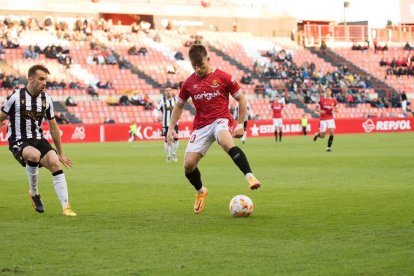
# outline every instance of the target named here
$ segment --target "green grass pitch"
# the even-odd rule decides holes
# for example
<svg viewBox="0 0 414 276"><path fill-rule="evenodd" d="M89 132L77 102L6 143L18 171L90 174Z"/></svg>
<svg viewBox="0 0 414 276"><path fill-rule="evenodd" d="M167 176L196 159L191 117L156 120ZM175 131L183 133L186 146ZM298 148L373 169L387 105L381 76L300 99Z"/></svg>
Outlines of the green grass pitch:
<svg viewBox="0 0 414 276"><path fill-rule="evenodd" d="M28 196L28 181L24 170L12 157L6 146L0 147L0 274L61 275L307 275L414 275L414 137L413 133L392 133L394 134L336 135L332 153L325 152L326 139L313 142L311 137L285 137L283 143L277 145L272 138L249 139L245 145L236 142L245 151L254 172L263 184L258 191L250 191L241 173L226 154L215 143L199 165L204 184L209 190L205 211L199 215L193 214L194 190L184 177L182 163L186 141L180 141L179 163L166 163L164 155L162 141L150 142L91 144L64 144L65 154L75 161L75 169L65 171L69 185L70 199L77 218L64 217L53 188L51 174L44 169L39 170L40 190L46 211L40 215L32 209ZM252 216L245 218L232 218L228 209L229 199L238 194L245 194L252 198L255 208Z"/></svg>

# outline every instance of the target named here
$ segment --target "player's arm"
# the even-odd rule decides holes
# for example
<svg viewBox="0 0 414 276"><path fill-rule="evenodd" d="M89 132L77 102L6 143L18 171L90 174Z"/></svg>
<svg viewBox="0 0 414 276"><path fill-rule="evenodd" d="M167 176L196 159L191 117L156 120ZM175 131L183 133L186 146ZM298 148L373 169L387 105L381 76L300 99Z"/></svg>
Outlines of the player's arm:
<svg viewBox="0 0 414 276"><path fill-rule="evenodd" d="M58 154L59 160L66 168L70 168L74 165L73 164L72 160L64 156L61 141L60 134L60 130L55 118L54 118L50 120L49 121L49 129L55 146Z"/></svg>
<svg viewBox="0 0 414 276"><path fill-rule="evenodd" d="M170 145L175 137L176 138L177 138L177 134L174 128L175 128L176 125L178 121L182 114L185 103L186 102L178 101L177 101L175 105L172 113L168 130L167 135L167 141Z"/></svg>
<svg viewBox="0 0 414 276"><path fill-rule="evenodd" d="M247 110L247 102L244 93L239 93L239 94L235 99L238 103L239 106L238 111L238 122L236 127L234 131L234 137L236 138L240 138L243 136L244 132L244 120Z"/></svg>
<svg viewBox="0 0 414 276"><path fill-rule="evenodd" d="M152 113L153 117L155 122L158 122L162 120L160 119L158 111L159 111L158 107L159 105L155 107Z"/></svg>
<svg viewBox="0 0 414 276"><path fill-rule="evenodd" d="M321 114L325 114L325 111L321 109L319 104L317 104L315 108L315 112Z"/></svg>
<svg viewBox="0 0 414 276"><path fill-rule="evenodd" d="M3 127L3 122L7 119L8 115L9 114L7 114L2 111L0 111L0 132L2 127Z"/></svg>

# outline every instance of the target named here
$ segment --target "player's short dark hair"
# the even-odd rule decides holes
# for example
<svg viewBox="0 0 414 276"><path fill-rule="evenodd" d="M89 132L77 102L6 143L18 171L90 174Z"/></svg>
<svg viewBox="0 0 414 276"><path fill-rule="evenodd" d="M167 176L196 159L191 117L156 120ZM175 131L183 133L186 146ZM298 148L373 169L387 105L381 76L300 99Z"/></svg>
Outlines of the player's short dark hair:
<svg viewBox="0 0 414 276"><path fill-rule="evenodd" d="M43 65L37 64L38 65L34 65L30 67L28 71L28 75L29 77L33 77L36 73L37 70L40 70L48 74L50 74L49 70Z"/></svg>
<svg viewBox="0 0 414 276"><path fill-rule="evenodd" d="M202 59L207 56L207 50L204 45L200 44L194 44L190 47L189 52L189 57L192 63L198 64L201 63Z"/></svg>

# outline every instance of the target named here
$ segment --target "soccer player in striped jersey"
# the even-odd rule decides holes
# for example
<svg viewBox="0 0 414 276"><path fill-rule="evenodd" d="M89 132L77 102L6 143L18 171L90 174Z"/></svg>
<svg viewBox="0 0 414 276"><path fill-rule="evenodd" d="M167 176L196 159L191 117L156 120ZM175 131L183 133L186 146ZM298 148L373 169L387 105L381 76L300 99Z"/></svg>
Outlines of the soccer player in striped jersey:
<svg viewBox="0 0 414 276"><path fill-rule="evenodd" d="M1 109L0 116L0 126L2 126L4 121L9 118L7 137L10 150L15 158L26 170L29 180L29 195L35 210L40 213L44 213L44 207L39 193L38 184L38 172L40 167L46 167L52 174L54 187L63 209L63 214L67 216L76 216L72 209L68 199L68 192L66 179L60 163L61 163L67 168L71 168L73 164L72 160L64 156L60 136L60 130L55 118L53 104L51 97L44 92L47 79L50 72L44 65L33 65L28 71L28 83L27 87L21 89L17 89L10 95L6 99ZM42 124L45 117L48 120L50 133L54 143L56 150L52 148L51 144L44 138Z"/></svg>
<svg viewBox="0 0 414 276"><path fill-rule="evenodd" d="M241 136L240 141L244 144L246 143L247 135L247 128L248 122L250 118L253 118L253 113L251 107L249 103L246 98L246 105L247 111L245 116L243 125L244 133L242 137ZM239 105L236 105L233 112L233 118L236 120L238 120L239 109ZM242 93L245 94L245 92Z"/></svg>
<svg viewBox="0 0 414 276"><path fill-rule="evenodd" d="M167 141L167 132L170 124L172 112L177 100L177 96L173 95L171 87L167 87L164 92L164 95L154 110L154 116L158 117L158 111L162 111L162 134L165 138L164 146L167 158L167 163L172 161L177 162L178 160L177 155L177 151L179 144L178 136L174 138L170 145ZM175 130L178 134L178 122L174 127Z"/></svg>

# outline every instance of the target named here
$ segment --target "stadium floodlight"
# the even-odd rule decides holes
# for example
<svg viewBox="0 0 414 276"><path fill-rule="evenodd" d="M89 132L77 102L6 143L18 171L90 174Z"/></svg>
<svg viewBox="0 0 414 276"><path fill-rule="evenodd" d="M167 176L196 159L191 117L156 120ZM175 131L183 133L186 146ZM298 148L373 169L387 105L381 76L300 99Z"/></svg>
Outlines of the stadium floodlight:
<svg viewBox="0 0 414 276"><path fill-rule="evenodd" d="M346 9L350 6L350 2L349 1L345 1L343 2L344 8L344 26L345 26L347 25L346 20Z"/></svg>

